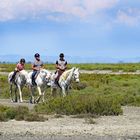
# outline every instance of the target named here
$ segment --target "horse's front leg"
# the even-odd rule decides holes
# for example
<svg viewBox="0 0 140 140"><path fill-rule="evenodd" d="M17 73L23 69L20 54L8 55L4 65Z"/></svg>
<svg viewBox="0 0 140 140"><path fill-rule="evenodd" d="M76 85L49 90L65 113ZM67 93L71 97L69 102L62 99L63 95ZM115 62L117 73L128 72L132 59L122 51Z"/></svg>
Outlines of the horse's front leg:
<svg viewBox="0 0 140 140"><path fill-rule="evenodd" d="M19 94L19 101L22 102L23 102L22 95L22 93L20 85L16 85L18 86Z"/></svg>
<svg viewBox="0 0 140 140"><path fill-rule="evenodd" d="M18 101L17 96L17 90L18 88L16 84L15 86L15 92L14 90L15 96L15 101L13 102L17 102Z"/></svg>
<svg viewBox="0 0 140 140"><path fill-rule="evenodd" d="M10 84L10 94L11 102L14 102L12 94L12 84Z"/></svg>
<svg viewBox="0 0 140 140"><path fill-rule="evenodd" d="M45 101L44 97L45 93L45 89L42 94L42 100L43 104Z"/></svg>
<svg viewBox="0 0 140 140"><path fill-rule="evenodd" d="M62 96L65 97L66 95L66 91L65 86L60 87L62 88Z"/></svg>
<svg viewBox="0 0 140 140"><path fill-rule="evenodd" d="M68 96L69 92L69 86L67 86L66 89L66 93Z"/></svg>
<svg viewBox="0 0 140 140"><path fill-rule="evenodd" d="M57 87L55 87L51 86L51 96L56 97L57 93Z"/></svg>
<svg viewBox="0 0 140 140"><path fill-rule="evenodd" d="M33 87L29 86L29 90L31 95L30 96L30 103L34 104L35 102L34 95L34 91Z"/></svg>
<svg viewBox="0 0 140 140"><path fill-rule="evenodd" d="M38 103L39 102L42 95L41 89L38 85L37 87L39 94L39 95L35 102Z"/></svg>

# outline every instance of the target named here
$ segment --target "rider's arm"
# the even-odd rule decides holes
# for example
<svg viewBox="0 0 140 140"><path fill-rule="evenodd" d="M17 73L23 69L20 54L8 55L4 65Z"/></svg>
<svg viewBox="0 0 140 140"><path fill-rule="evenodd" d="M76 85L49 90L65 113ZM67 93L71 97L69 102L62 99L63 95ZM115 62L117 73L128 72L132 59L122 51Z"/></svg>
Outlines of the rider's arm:
<svg viewBox="0 0 140 140"><path fill-rule="evenodd" d="M67 68L67 60L65 63L65 71Z"/></svg>
<svg viewBox="0 0 140 140"><path fill-rule="evenodd" d="M44 65L42 61L41 62L40 69L44 69Z"/></svg>
<svg viewBox="0 0 140 140"><path fill-rule="evenodd" d="M32 70L38 70L38 69L33 63L32 66Z"/></svg>
<svg viewBox="0 0 140 140"><path fill-rule="evenodd" d="M56 69L60 69L58 62L57 60L56 62L56 66L55 64Z"/></svg>
<svg viewBox="0 0 140 140"><path fill-rule="evenodd" d="M18 72L19 70L20 72L20 65L19 62L16 66L15 70Z"/></svg>

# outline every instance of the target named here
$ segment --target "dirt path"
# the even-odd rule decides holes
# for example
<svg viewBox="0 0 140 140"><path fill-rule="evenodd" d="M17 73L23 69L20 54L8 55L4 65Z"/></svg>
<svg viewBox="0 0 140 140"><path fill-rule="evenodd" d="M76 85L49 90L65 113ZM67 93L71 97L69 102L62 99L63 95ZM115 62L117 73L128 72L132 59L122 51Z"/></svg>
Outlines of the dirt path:
<svg viewBox="0 0 140 140"><path fill-rule="evenodd" d="M73 139L78 140L82 140L86 139L90 140L94 139L103 140L109 140L113 139L117 140L130 139L136 140L135 139L139 140L140 138L140 107L125 107L127 106L123 107L124 114L119 116L103 116L94 120L96 124L89 124L86 119L73 118L70 116L65 116L62 118L56 118L53 116L48 116L48 121L42 122L33 122L17 121L13 120L6 122L0 122L0 139L6 140L7 139L20 139L24 140L31 139L39 139L66 140L66 139L71 140ZM7 100L0 100L1 104L12 106L19 105L19 104L11 103ZM27 107L32 106L31 109L34 106L28 103L20 103L21 106L22 105L29 106Z"/></svg>
<svg viewBox="0 0 140 140"><path fill-rule="evenodd" d="M12 107L16 107L20 105L21 106L25 106L29 108L30 110L34 108L35 104L30 104L29 101L25 101L25 99L23 103L14 103L9 100L11 99L0 99L0 104L6 106Z"/></svg>

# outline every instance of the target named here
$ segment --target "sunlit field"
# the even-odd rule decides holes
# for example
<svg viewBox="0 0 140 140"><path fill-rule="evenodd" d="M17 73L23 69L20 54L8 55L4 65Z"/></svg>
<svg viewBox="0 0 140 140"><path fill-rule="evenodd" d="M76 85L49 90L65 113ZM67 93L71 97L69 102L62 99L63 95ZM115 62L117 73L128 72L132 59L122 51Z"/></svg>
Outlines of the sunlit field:
<svg viewBox="0 0 140 140"><path fill-rule="evenodd" d="M136 70L140 70L140 63L129 63L113 64L100 64L96 63L98 64L68 64L68 69L74 67L78 67L79 69L86 70L109 70L116 71L123 70L125 72L135 72ZM16 64L0 64L0 71L3 72L9 72L13 70L15 68ZM55 69L55 64L45 64L44 66L46 69L51 70ZM25 67L26 68L24 69L31 70L31 64L26 64Z"/></svg>
<svg viewBox="0 0 140 140"><path fill-rule="evenodd" d="M96 115L117 115L122 114L121 106L129 105L134 106L140 106L140 76L138 75L113 75L85 74L80 74L80 83L73 83L70 90L69 95L65 98L60 97L59 90L58 91L55 97L53 97L50 93L50 87L46 88L45 100L46 102L42 104L37 105L35 108L35 112L40 113L45 113L47 114L54 113L70 115L83 114L88 113ZM86 65L78 64L72 64L68 66L70 67L69 68L76 66L80 68L81 69L92 70L97 68L102 70L103 69L112 68L112 70L116 71L121 69L125 71L135 71L139 69L140 65L138 64L118 64L120 65L114 64L108 64L110 65L104 64L84 64ZM0 75L0 98L8 98L10 97L9 92L9 86L7 80L7 75ZM2 71L8 71L6 72L13 70L15 66L15 64L1 64ZM23 90L23 99L28 101L30 96L30 93L26 86ZM45 68L51 69L49 70L54 69L54 64L46 64ZM25 68L30 69L30 64L27 64ZM36 91L36 95L38 94Z"/></svg>

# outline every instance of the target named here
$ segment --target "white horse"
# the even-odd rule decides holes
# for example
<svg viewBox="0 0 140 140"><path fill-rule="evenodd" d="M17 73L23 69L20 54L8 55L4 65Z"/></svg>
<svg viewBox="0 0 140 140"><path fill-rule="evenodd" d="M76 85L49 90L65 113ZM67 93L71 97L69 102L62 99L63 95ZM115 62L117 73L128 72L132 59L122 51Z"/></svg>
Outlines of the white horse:
<svg viewBox="0 0 140 140"><path fill-rule="evenodd" d="M46 87L49 82L51 76L51 72L45 69L41 69L35 77L36 77L35 80L36 85L34 86L33 86L31 81L30 85L31 91L31 96L30 103L38 103L40 100L42 96L42 101L44 102L45 87ZM34 97L34 89L32 88L37 87L39 94L39 95L35 101ZM30 80L32 77L32 73L34 72L30 72L29 74Z"/></svg>
<svg viewBox="0 0 140 140"><path fill-rule="evenodd" d="M65 97L66 95L66 91L68 94L69 87L72 81L73 80L77 82L81 81L79 79L79 69L74 67L73 68L64 72L60 77L58 82L59 84L59 86L56 86L59 87L60 87L62 91L62 96ZM52 95L55 88L56 90L56 87L54 84L54 79L55 75L52 75L51 81L52 79L51 86L51 93Z"/></svg>
<svg viewBox="0 0 140 140"><path fill-rule="evenodd" d="M28 76L28 72L24 70L21 71L16 73L15 78L13 81L10 81L11 78L14 72L10 72L8 76L8 81L10 85L10 89L11 101L13 102L17 102L18 101L17 96L17 88L19 92L19 102L23 102L22 95L22 90L25 85L25 84L29 84L30 82L30 78ZM12 96L13 91L12 86L15 85L15 93L14 91L15 95L15 101L13 98L13 94Z"/></svg>

